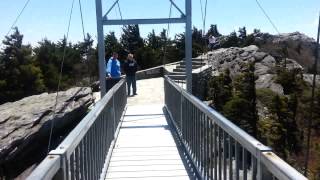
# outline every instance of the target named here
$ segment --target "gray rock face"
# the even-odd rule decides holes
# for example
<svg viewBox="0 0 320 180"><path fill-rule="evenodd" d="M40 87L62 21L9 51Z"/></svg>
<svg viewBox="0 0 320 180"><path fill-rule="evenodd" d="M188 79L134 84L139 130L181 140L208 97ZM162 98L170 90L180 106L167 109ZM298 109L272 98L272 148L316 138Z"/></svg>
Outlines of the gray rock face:
<svg viewBox="0 0 320 180"><path fill-rule="evenodd" d="M309 84L311 88L313 81L313 74L303 74L303 80ZM316 85L319 85L320 81L320 77L318 74L316 77Z"/></svg>
<svg viewBox="0 0 320 180"><path fill-rule="evenodd" d="M247 69L247 64L254 61L255 67L255 74L257 78L256 83L256 89L264 88L268 88L277 93L283 95L283 89L281 85L275 82L275 68L277 63L284 64L284 59L278 60L271 55L265 52L263 52L256 46L252 45L247 47L241 48L232 47L232 48L221 49L211 52L210 53L210 57L209 62L214 68L212 69L216 70L211 75L216 75L222 72L226 69L230 69L230 75L232 79L236 76L241 73ZM303 70L303 67L294 60L286 58L286 65L287 69L299 69Z"/></svg>
<svg viewBox="0 0 320 180"><path fill-rule="evenodd" d="M285 93L283 91L283 87L279 84L275 83L274 78L275 80L275 75L273 74L263 74L265 75L260 75L258 79L256 81L256 89L260 89L265 88L272 90L274 92L279 93L277 94L281 94Z"/></svg>
<svg viewBox="0 0 320 180"><path fill-rule="evenodd" d="M64 136L69 131L71 126L73 126L79 122L86 113L88 108L92 101L90 88L81 88L77 87L59 93L58 103L56 107L56 115L53 114L56 96L56 93L49 94L45 93L39 95L31 96L15 102L2 104L0 108L0 167L4 175L11 178L14 177L33 164L38 162L41 157L45 156L48 143L48 139L52 123L54 120L53 137L53 147L59 140L60 136Z"/></svg>
<svg viewBox="0 0 320 180"><path fill-rule="evenodd" d="M266 52L276 58L285 58L285 53L284 49L288 50L287 51L287 58L294 59L298 63L306 70L311 67L314 63L315 59L315 52L316 44L315 40L303 34L298 32L293 32L295 33L290 33L278 35L273 35L262 33L255 34L255 43L259 46L261 51ZM320 64L318 68L320 69Z"/></svg>

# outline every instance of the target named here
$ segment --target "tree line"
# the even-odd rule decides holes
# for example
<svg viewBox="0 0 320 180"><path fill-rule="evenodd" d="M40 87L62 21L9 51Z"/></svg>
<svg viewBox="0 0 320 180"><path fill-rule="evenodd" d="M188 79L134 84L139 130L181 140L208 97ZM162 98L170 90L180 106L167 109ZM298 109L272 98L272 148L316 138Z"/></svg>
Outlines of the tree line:
<svg viewBox="0 0 320 180"><path fill-rule="evenodd" d="M97 49L91 36L88 33L83 41L75 43L67 42L65 37L56 42L45 39L41 40L35 47L23 43L23 35L16 27L11 35L6 36L2 42L3 47L0 51L0 104L7 102L15 101L24 97L45 92L52 92L57 90L60 72L62 70L60 89L63 90L75 86L84 86L97 79L98 75L98 70ZM177 34L172 38L167 37L167 31L164 29L157 35L154 30L145 38L140 37L139 25L129 25L123 27L120 39L117 39L114 32L110 32L105 35L105 46L106 58L109 58L114 51L119 53L119 59L122 64L128 53L133 53L141 69L144 69L168 63L178 61L184 58L185 50L185 37L184 33ZM223 36L219 33L216 25L211 25L207 33L194 27L192 32L193 46L192 53L193 57L197 56L207 51L207 39L209 35L213 35L221 39L221 47L227 47L244 45L247 38L245 27L239 29L239 36L234 32L227 36ZM64 60L62 69L60 68L62 60Z"/></svg>

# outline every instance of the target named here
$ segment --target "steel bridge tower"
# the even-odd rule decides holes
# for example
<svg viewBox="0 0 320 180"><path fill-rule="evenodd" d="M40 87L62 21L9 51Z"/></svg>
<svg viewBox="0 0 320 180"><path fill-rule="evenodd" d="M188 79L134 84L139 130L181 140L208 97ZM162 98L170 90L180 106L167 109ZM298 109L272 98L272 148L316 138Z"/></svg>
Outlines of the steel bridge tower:
<svg viewBox="0 0 320 180"><path fill-rule="evenodd" d="M187 91L192 94L192 4L191 0L185 0L185 12L181 11L181 9L175 4L173 0L169 0L176 9L181 13L181 17L171 18L161 18L139 19L108 19L107 16L110 12L120 0L116 0L105 14L103 14L102 9L102 0L96 0L96 12L97 26L98 46L99 68L99 76L101 92L101 97L106 94L106 73L105 66L106 68L105 59L105 52L104 35L104 31L103 26L114 25L121 25L144 24L157 24L180 23L185 23L185 54L186 68L187 82L186 80L187 86Z"/></svg>

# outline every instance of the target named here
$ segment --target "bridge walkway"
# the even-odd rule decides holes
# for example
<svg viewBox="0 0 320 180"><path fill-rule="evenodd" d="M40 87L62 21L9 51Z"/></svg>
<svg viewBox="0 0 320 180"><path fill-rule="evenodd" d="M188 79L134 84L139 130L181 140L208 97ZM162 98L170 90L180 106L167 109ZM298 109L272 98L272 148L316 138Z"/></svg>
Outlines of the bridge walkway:
<svg viewBox="0 0 320 180"><path fill-rule="evenodd" d="M138 95L133 97L128 97L128 105L119 133L112 155L108 169L106 179L185 179L189 179L188 171L186 169L186 165L180 155L184 155L179 151L170 127L167 122L162 109L164 104L163 78L155 78L147 80L137 81Z"/></svg>

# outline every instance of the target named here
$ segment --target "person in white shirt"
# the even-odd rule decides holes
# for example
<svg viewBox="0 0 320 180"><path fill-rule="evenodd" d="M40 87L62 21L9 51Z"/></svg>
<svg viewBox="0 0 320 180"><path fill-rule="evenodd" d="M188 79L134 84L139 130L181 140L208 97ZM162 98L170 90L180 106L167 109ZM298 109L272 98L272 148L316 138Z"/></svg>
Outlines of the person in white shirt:
<svg viewBox="0 0 320 180"><path fill-rule="evenodd" d="M210 35L208 41L209 39L209 46L208 44L210 51L212 51L216 43L216 38L212 35Z"/></svg>

